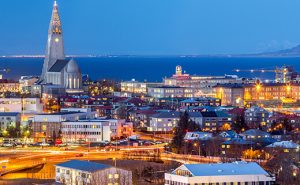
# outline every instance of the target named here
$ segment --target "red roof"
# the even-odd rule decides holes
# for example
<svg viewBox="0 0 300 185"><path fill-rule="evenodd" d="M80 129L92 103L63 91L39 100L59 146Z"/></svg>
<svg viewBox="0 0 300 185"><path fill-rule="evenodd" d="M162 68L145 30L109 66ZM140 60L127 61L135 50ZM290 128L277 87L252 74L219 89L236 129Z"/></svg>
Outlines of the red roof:
<svg viewBox="0 0 300 185"><path fill-rule="evenodd" d="M229 110L228 113L231 114L244 114L244 111L246 111L242 108L236 108Z"/></svg>

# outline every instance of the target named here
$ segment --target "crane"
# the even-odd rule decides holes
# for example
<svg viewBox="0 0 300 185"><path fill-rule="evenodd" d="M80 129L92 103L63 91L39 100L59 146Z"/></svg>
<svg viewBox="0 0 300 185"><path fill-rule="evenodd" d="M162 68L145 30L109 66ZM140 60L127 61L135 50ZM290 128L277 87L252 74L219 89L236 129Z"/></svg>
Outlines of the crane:
<svg viewBox="0 0 300 185"><path fill-rule="evenodd" d="M258 69L242 70L244 69L235 69L232 71L239 72L252 72L250 73L259 72L263 73L268 72L275 72L276 74L277 69L273 70Z"/></svg>
<svg viewBox="0 0 300 185"><path fill-rule="evenodd" d="M250 69L245 70L241 69L235 69L232 71L239 72L248 72L252 73L257 72L262 73L271 72L275 73L276 76L275 79L276 82L286 83L291 81L298 80L296 79L300 76L299 75L294 69L292 66L287 66L285 65L281 67L277 67L274 69L269 70L269 69Z"/></svg>

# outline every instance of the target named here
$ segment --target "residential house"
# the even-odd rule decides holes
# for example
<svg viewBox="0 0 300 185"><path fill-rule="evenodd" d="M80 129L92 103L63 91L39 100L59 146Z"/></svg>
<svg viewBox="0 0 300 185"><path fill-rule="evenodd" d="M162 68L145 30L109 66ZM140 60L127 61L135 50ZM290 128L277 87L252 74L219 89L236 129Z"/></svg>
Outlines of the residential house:
<svg viewBox="0 0 300 185"><path fill-rule="evenodd" d="M245 121L249 128L266 128L267 124L267 121L270 115L270 113L266 110L260 107L254 106L252 106L252 107L246 110L245 113Z"/></svg>

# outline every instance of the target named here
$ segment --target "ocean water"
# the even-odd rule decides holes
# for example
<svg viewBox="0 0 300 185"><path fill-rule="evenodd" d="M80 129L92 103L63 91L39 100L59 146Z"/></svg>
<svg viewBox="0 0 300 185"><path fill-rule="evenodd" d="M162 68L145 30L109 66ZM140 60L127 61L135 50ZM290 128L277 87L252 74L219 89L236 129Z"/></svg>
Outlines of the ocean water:
<svg viewBox="0 0 300 185"><path fill-rule="evenodd" d="M237 75L243 77L258 77L262 79L273 79L276 73L268 72L263 73L259 72L241 72L237 73L233 69L246 69L244 70L258 69L273 70L276 66L291 65L298 71L300 71L300 58L285 57L279 58L261 58L213 57L100 57L98 58L75 58L81 69L83 74L88 74L93 80L102 79L127 80L135 79L141 81L145 80L155 82L160 82L164 78L174 74L176 65L181 65L184 71L189 74L206 75L222 75L226 74ZM8 68L12 70L4 75L6 78L17 79L24 75L40 75L42 69L43 59L41 58L0 58L0 68Z"/></svg>

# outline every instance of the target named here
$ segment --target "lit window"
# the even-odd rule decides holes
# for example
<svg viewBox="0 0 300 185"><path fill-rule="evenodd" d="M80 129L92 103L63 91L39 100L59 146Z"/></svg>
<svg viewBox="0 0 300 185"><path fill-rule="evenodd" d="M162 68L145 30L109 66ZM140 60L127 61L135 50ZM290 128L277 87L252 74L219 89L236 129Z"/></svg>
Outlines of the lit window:
<svg viewBox="0 0 300 185"><path fill-rule="evenodd" d="M113 177L112 173L111 175L110 173L108 176L109 179L112 179Z"/></svg>
<svg viewBox="0 0 300 185"><path fill-rule="evenodd" d="M119 178L119 174L114 174L114 178L117 179Z"/></svg>

